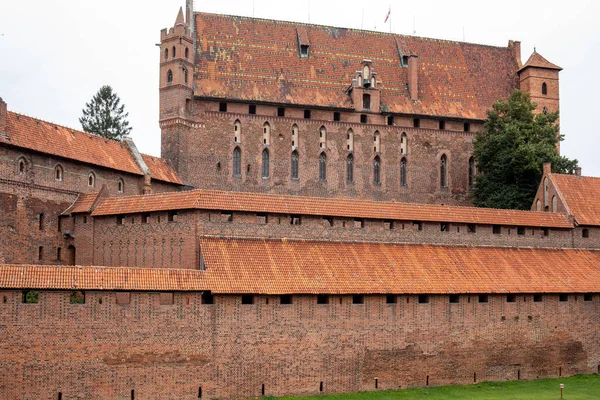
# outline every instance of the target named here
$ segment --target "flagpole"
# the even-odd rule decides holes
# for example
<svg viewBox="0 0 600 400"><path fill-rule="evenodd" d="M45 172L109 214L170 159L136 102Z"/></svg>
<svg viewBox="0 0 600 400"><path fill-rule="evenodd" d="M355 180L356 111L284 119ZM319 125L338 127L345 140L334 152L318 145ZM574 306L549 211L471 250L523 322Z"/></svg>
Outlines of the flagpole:
<svg viewBox="0 0 600 400"><path fill-rule="evenodd" d="M391 10L391 3L389 6L389 14L390 18L389 31L391 34L392 30L392 25Z"/></svg>

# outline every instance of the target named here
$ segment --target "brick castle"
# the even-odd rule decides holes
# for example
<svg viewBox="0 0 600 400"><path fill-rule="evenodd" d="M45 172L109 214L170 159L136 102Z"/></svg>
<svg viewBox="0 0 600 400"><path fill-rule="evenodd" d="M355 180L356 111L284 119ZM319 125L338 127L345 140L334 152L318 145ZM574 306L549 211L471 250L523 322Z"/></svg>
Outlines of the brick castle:
<svg viewBox="0 0 600 400"><path fill-rule="evenodd" d="M216 399L330 393L559 376L600 371L600 268L600 209L596 203L600 178L553 174L547 164L531 211L478 209L469 206L476 175L471 143L492 104L517 88L529 92L541 112L559 110L558 67L535 53L522 65L518 41L504 48L305 24L193 12L189 1L186 15L180 10L174 26L161 32L160 73L160 119L163 159L139 153L132 140L113 141L9 111L0 100L0 332L1 399Z"/></svg>

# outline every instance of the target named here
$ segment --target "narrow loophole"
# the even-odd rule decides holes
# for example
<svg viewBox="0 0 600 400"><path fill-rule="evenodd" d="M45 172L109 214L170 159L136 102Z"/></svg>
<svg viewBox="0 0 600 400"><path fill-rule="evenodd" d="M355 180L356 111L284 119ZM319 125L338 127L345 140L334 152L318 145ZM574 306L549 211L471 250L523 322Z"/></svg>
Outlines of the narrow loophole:
<svg viewBox="0 0 600 400"><path fill-rule="evenodd" d="M520 380L521 379L521 375L520 368L517 372L517 380Z"/></svg>
<svg viewBox="0 0 600 400"><path fill-rule="evenodd" d="M62 394L60 391L58 394L58 400L62 400Z"/></svg>
<svg viewBox="0 0 600 400"><path fill-rule="evenodd" d="M198 390L198 397L199 399L202 398L202 387L200 386Z"/></svg>
<svg viewBox="0 0 600 400"><path fill-rule="evenodd" d="M559 377L563 376L562 375L562 367L559 367Z"/></svg>
<svg viewBox="0 0 600 400"><path fill-rule="evenodd" d="M375 378L375 387L377 390L378 386L378 378Z"/></svg>
<svg viewBox="0 0 600 400"><path fill-rule="evenodd" d="M321 380L319 387L319 391L322 392L323 392L323 383ZM600 371L600 367L599 365L599 369Z"/></svg>
<svg viewBox="0 0 600 400"><path fill-rule="evenodd" d="M429 375L427 375L426 378L426 386L429 386Z"/></svg>
<svg viewBox="0 0 600 400"><path fill-rule="evenodd" d="M261 391L261 395L264 396L265 394L265 386L266 385L262 384Z"/></svg>
<svg viewBox="0 0 600 400"><path fill-rule="evenodd" d="M131 400L134 400L135 398L135 394L133 388L131 391Z"/></svg>
<svg viewBox="0 0 600 400"><path fill-rule="evenodd" d="M474 379L474 383L477 383L477 377L476 372L474 372L473 379Z"/></svg>

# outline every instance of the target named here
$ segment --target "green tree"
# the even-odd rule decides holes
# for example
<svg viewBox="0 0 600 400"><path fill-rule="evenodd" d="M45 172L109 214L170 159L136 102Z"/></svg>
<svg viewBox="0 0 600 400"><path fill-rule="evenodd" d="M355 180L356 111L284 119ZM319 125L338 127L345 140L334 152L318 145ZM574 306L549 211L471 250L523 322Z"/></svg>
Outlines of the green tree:
<svg viewBox="0 0 600 400"><path fill-rule="evenodd" d="M82 111L83 115L79 120L82 125L84 131L111 139L120 139L131 131L127 118L129 114L124 111L124 105L120 105L120 99L110 86L106 85L101 87Z"/></svg>
<svg viewBox="0 0 600 400"><path fill-rule="evenodd" d="M475 206L511 209L530 209L542 176L543 163L551 162L553 172L564 173L572 173L578 162L562 156L558 153L557 144L564 139L558 132L558 113L542 113L534 115L536 104L531 102L530 95L516 89L507 101L500 100L494 104L492 109L487 112L487 118L482 129L477 133L474 145L474 154L478 171L474 200Z"/></svg>

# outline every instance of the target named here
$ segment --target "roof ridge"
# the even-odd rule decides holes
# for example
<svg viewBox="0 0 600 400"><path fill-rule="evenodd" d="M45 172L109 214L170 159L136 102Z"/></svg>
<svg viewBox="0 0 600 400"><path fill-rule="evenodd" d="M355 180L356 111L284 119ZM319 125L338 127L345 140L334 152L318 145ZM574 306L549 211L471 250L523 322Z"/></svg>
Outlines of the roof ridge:
<svg viewBox="0 0 600 400"><path fill-rule="evenodd" d="M424 39L430 41L435 41L458 44L467 44L502 49L508 49L508 46L497 46L479 43L460 41L448 39L442 39L430 37L411 35L405 35L407 34L385 32L373 30L354 28L339 26L300 22L288 20L279 20L270 18L266 18L238 15L214 13L209 12L195 11L193 15L212 15L216 16L240 18L258 21L262 21L278 23L292 24L314 27L342 29L357 32L371 33L383 36L396 37L404 37L420 39Z"/></svg>
<svg viewBox="0 0 600 400"><path fill-rule="evenodd" d="M150 270L155 271L174 272L191 272L195 273L198 272L205 273L205 270L201 270L186 268L163 268L147 267L111 266L89 265L60 265L38 264L12 264L0 263L0 268L7 267L30 268L46 268L48 267L53 268L76 269L90 270L95 269L121 271L140 270L145 271Z"/></svg>

